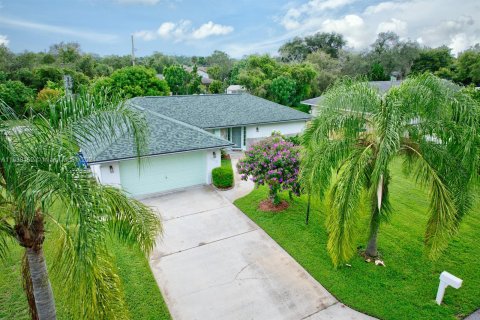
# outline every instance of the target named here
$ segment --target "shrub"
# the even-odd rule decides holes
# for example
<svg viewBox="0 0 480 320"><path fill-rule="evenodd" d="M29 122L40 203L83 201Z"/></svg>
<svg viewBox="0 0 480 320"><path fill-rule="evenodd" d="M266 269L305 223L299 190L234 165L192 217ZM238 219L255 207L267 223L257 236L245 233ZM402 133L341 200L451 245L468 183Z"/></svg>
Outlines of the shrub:
<svg viewBox="0 0 480 320"><path fill-rule="evenodd" d="M212 179L214 186L215 186L219 188L229 188L233 186L233 171L231 167L217 167L212 170Z"/></svg>
<svg viewBox="0 0 480 320"><path fill-rule="evenodd" d="M299 184L297 180L299 169L299 150L292 142L286 141L279 133L275 133L270 137L252 145L250 149L246 151L245 158L241 159L237 164L238 172L242 175L242 179L247 180L250 175L252 181L259 185L267 184L269 187L269 197L274 205L278 205L280 201L278 194L279 190L288 190L292 193L299 194L300 190Z"/></svg>

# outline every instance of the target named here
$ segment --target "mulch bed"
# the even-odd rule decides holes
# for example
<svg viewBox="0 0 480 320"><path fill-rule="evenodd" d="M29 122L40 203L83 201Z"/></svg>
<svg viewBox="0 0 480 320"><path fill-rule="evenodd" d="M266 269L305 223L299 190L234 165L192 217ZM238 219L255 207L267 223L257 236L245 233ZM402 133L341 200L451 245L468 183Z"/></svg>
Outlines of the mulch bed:
<svg viewBox="0 0 480 320"><path fill-rule="evenodd" d="M261 201L258 206L259 210L267 212L279 212L284 210L288 208L289 206L288 202L287 202L284 200L281 201L280 204L276 205L272 205L274 204L268 199Z"/></svg>

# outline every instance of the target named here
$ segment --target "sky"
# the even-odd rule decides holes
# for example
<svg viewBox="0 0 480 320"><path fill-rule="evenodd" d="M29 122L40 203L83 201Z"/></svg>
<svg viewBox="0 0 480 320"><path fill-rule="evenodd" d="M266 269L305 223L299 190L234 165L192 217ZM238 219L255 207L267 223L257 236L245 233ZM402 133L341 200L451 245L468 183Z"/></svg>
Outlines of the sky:
<svg viewBox="0 0 480 320"><path fill-rule="evenodd" d="M401 1L317 0L295 0L291 1L267 0L61 0L0 0L0 44L5 44L14 52L47 50L51 44L62 42L79 42L83 51L102 55L115 54L129 54L131 49L131 35L135 35L135 55L142 56L158 51L167 54L205 56L219 49L237 58L247 54L260 53L274 54L283 43L296 36L304 36L319 32L337 32L343 34L350 49L360 51L366 49L375 39L379 32L394 31L403 39L415 40L424 45L434 47L444 44L450 46L454 55L480 42L480 0L411 0Z"/></svg>

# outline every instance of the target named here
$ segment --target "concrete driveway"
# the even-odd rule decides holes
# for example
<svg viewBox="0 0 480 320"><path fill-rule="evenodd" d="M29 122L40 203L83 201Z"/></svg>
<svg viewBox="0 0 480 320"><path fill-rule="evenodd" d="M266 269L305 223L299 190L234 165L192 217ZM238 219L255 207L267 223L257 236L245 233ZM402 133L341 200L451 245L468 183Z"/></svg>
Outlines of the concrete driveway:
<svg viewBox="0 0 480 320"><path fill-rule="evenodd" d="M219 192L208 186L205 186L143 200L147 204L157 209L163 218L164 234L151 256L150 263L153 273L174 319L354 319L368 319L368 317L342 305L315 280L272 239Z"/></svg>

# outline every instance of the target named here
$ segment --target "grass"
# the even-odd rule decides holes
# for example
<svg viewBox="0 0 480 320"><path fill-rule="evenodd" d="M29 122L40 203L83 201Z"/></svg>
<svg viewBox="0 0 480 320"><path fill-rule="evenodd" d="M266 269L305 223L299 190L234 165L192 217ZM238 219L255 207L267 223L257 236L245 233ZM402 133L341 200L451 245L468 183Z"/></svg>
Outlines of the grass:
<svg viewBox="0 0 480 320"><path fill-rule="evenodd" d="M293 257L316 279L339 300L357 310L382 319L456 319L465 317L480 307L480 247L478 243L480 226L480 203L479 198L470 213L464 218L458 234L451 242L445 254L436 263L427 259L424 252L423 237L427 220L426 212L428 200L424 191L401 173L400 164L396 162L392 169L391 199L393 210L390 222L381 226L378 242L386 267L378 267L371 263L366 263L360 256L356 256L349 262L351 267L345 266L335 269L326 251L327 233L325 227L325 215L326 209L323 203L313 203L309 226L305 224L306 197L296 198L289 202L287 193L281 196L290 203L290 207L281 213L265 213L257 209L259 202L267 197L267 188L261 187L243 198L237 200L235 204L261 227ZM442 306L435 305L435 298L439 280L439 274L445 270L463 279L463 286L457 290L448 287ZM368 216L363 216L359 235L364 235ZM363 236L358 236L358 246L364 246L366 241Z"/></svg>
<svg viewBox="0 0 480 320"><path fill-rule="evenodd" d="M138 248L125 246L112 239L108 245L115 258L117 271L121 279L124 290L126 303L129 313L130 319L171 319L169 312L150 269L147 260L143 254ZM21 260L23 249L17 245L12 245L11 249L11 253L4 263L0 263L0 319L7 319L26 320L30 319L28 311L28 305L22 288L21 275ZM68 319L68 314L66 308L61 296L55 296L57 308L57 319ZM45 243L44 250L47 260L47 265L51 265L53 254L49 249L48 233ZM55 294L56 288L59 288L62 284L52 279L52 286Z"/></svg>

